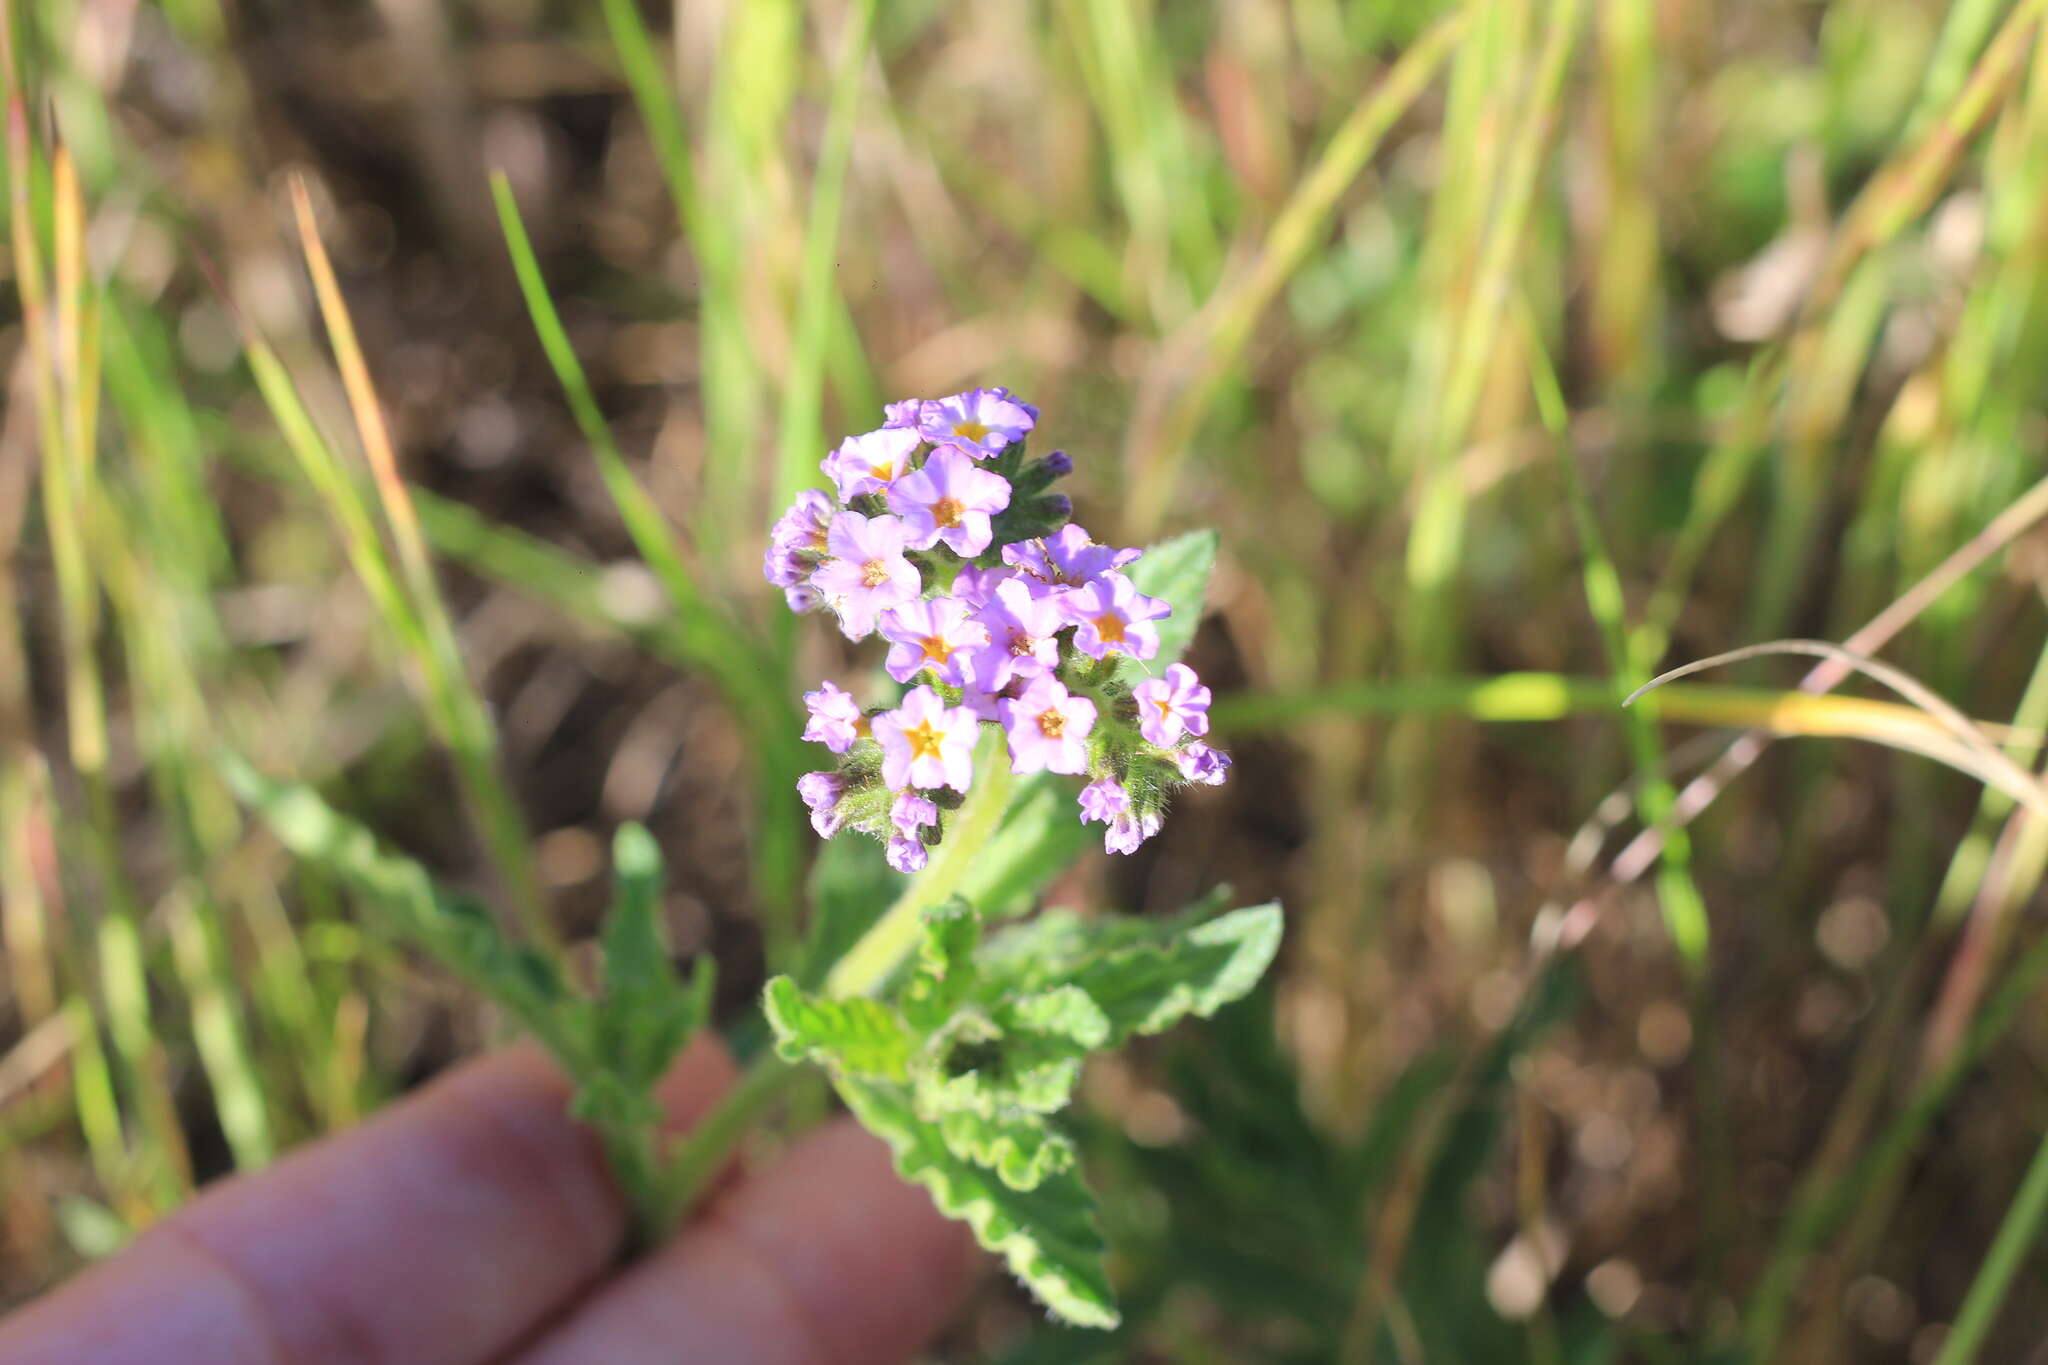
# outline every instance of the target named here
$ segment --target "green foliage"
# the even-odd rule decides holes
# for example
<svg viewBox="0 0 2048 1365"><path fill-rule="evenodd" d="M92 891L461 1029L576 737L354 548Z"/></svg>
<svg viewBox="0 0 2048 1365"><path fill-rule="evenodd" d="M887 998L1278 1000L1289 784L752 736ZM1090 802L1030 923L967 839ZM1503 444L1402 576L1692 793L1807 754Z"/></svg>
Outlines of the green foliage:
<svg viewBox="0 0 2048 1365"><path fill-rule="evenodd" d="M500 1004L562 1056L573 1050L561 1010L571 994L553 958L512 945L483 904L437 885L417 862L382 849L368 829L336 812L311 787L268 779L235 755L220 756L222 777L295 856L323 867L356 890L364 907L374 913L385 931L401 942L424 951Z"/></svg>
<svg viewBox="0 0 2048 1365"><path fill-rule="evenodd" d="M884 1004L868 999L834 1000L806 995L789 977L779 977L768 982L763 1001L765 1013L777 1036L777 1052L787 1060L810 1060L829 1064L848 1075L900 1081L906 1077L916 1039L899 1015Z"/></svg>
<svg viewBox="0 0 2048 1365"><path fill-rule="evenodd" d="M1158 672L1185 654L1199 625L1219 541L1218 533L1210 529L1188 532L1152 546L1124 572L1140 592L1167 601L1173 608L1172 615L1158 623L1159 647L1156 657L1146 662L1120 655L1119 673L1123 680L1132 684Z"/></svg>
<svg viewBox="0 0 2048 1365"><path fill-rule="evenodd" d="M715 964L710 957L699 957L686 983L676 969L660 915L663 868L657 844L641 825L629 823L620 827L614 842L615 896L603 930L604 959L601 994L590 1010L592 1068L585 1069L585 1085L595 1104L581 1107L623 1122L653 1124L659 1117L652 1090L689 1038L707 1023L715 984ZM611 1112L599 1097L623 1096L631 1107Z"/></svg>
<svg viewBox="0 0 2048 1365"><path fill-rule="evenodd" d="M592 996L574 990L553 956L511 943L482 904L438 885L417 862L381 848L367 829L335 811L309 787L267 779L238 757L224 753L217 762L226 781L298 858L317 865L352 887L389 937L426 953L501 1006L552 1051L575 1085L571 1111L604 1133L617 1172L651 1230L658 1206L653 1169L653 1133L661 1115L654 1089L686 1042L707 1023L716 975L710 959L701 957L687 982L677 970L661 927L662 866L658 846L642 826L622 825L615 840L615 898L602 935L604 962L598 991Z"/></svg>
<svg viewBox="0 0 2048 1365"><path fill-rule="evenodd" d="M1190 1015L1206 1016L1251 990L1277 952L1282 924L1276 904L1215 915L1210 905L1165 922L1053 911L984 939L981 918L963 898L925 913L920 946L893 999L831 999L807 993L790 977L777 977L765 988L764 1005L781 1057L823 1064L846 1103L867 1127L890 1142L901 1174L928 1187L942 1212L964 1221L1060 1319L1103 1329L1118 1322L1102 1263L1104 1251L1091 1196L1078 1175L1074 1141L1052 1121L1071 1101L1085 1059L1137 1033L1155 1033Z"/></svg>

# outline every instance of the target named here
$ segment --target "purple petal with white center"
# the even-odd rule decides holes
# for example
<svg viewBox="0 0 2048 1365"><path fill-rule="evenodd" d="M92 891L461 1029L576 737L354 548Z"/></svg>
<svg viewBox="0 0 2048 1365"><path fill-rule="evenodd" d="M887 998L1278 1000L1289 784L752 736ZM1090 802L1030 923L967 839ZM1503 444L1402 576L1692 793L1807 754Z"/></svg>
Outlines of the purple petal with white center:
<svg viewBox="0 0 2048 1365"><path fill-rule="evenodd" d="M1173 745L1185 735L1200 736L1208 733L1211 690L1201 683L1194 669L1177 662L1168 666L1163 676L1144 680L1133 688L1132 695L1138 706L1140 733L1149 742L1163 747Z"/></svg>
<svg viewBox="0 0 2048 1365"><path fill-rule="evenodd" d="M910 461L922 441L915 430L895 427L885 427L865 434L846 438L821 464L822 470L834 483L843 502L865 494L885 492L890 485L909 471Z"/></svg>
<svg viewBox="0 0 2048 1365"><path fill-rule="evenodd" d="M1072 775L1084 773L1088 766L1087 738L1097 719L1097 708L1090 698L1073 696L1054 676L1046 675L1034 679L1018 698L999 701L998 713L1007 736L1013 772L1020 775L1044 771Z"/></svg>
<svg viewBox="0 0 2048 1365"><path fill-rule="evenodd" d="M848 510L834 516L828 534L828 557L812 576L811 582L839 615L843 632L851 639L860 639L873 632L876 615L889 607L918 598L923 585L916 567L903 557L904 537L901 521L892 516L866 517Z"/></svg>
<svg viewBox="0 0 2048 1365"><path fill-rule="evenodd" d="M924 438L936 444L957 446L980 458L999 453L1034 428L1037 410L1016 400L1006 389L975 389L946 398L923 402L919 415L919 430Z"/></svg>
<svg viewBox="0 0 2048 1365"><path fill-rule="evenodd" d="M978 621L971 619L966 605L954 597L945 596L908 602L881 613L877 622L881 635L892 643L885 666L891 677L907 683L928 669L940 682L957 687L968 687L976 681L971 662L988 643L988 629Z"/></svg>
<svg viewBox="0 0 2048 1365"><path fill-rule="evenodd" d="M972 754L978 732L978 720L966 707L949 707L929 685L912 688L898 708L872 718L870 731L884 749L882 772L885 784L896 792L912 787L928 790L944 786L965 792L972 782Z"/></svg>
<svg viewBox="0 0 2048 1365"><path fill-rule="evenodd" d="M1033 677L1058 667L1057 633L1068 623L1055 600L1033 596L1025 582L1014 578L998 584L992 599L977 612L975 619L987 630L988 640L971 661L978 685L992 692L1001 690L1015 677Z"/></svg>
<svg viewBox="0 0 2048 1365"><path fill-rule="evenodd" d="M992 536L992 515L1005 509L1011 498L1009 481L976 465L967 453L955 447L941 447L933 451L923 467L900 478L886 490L889 509L905 521L910 548L928 549L942 542L964 558L973 558L987 548Z"/></svg>
<svg viewBox="0 0 2048 1365"><path fill-rule="evenodd" d="M1140 659L1153 658L1158 650L1157 628L1151 623L1172 614L1168 602L1141 594L1122 574L1111 572L1080 588L1071 590L1058 599L1061 610L1076 627L1075 646L1090 658L1100 659L1115 651Z"/></svg>

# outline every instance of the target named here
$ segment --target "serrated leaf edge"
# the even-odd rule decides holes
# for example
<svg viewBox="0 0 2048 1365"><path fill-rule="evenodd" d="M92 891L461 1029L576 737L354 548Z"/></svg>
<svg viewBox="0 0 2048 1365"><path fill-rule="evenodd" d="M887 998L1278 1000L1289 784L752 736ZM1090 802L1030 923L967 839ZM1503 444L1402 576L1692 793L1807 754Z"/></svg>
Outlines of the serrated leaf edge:
<svg viewBox="0 0 2048 1365"><path fill-rule="evenodd" d="M968 1224L983 1247L1000 1255L1009 1269L1053 1315L1073 1325L1109 1330L1119 1325L1121 1316L1105 1297L1091 1297L1091 1287L1076 1283L1058 1263L1045 1253L1038 1238L1021 1226L1001 1237L992 1230L996 1219L1008 1217L990 1197L962 1194L946 1169L921 1157L916 1140L878 1110L879 1094L860 1082L839 1080L834 1085L864 1127L882 1137L892 1150L898 1175L927 1189L942 1214Z"/></svg>

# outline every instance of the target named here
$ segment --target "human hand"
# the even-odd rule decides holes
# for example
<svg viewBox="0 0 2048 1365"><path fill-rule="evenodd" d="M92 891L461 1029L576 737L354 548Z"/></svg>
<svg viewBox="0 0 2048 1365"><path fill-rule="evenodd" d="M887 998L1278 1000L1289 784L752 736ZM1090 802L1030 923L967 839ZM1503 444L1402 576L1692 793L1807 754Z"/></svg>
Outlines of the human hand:
<svg viewBox="0 0 2048 1365"><path fill-rule="evenodd" d="M521 1046L462 1066L357 1128L309 1147L259 1175L227 1181L142 1236L133 1247L0 1323L0 1365L755 1365L893 1365L923 1347L948 1317L975 1270L971 1239L892 1173L884 1147L844 1119L799 1140L780 1161L716 1197L673 1241L632 1265L614 1264L629 1215L590 1133L567 1116L568 1083L539 1051ZM662 1084L661 1098L675 1130L699 1119L733 1080L733 1064L716 1042L700 1038Z"/></svg>

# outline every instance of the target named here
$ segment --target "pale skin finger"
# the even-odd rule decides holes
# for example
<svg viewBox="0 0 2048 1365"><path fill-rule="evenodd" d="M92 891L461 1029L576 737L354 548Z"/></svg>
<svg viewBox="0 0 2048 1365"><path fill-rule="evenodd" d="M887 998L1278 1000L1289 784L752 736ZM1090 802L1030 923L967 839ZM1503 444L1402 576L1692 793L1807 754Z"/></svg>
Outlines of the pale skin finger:
<svg viewBox="0 0 2048 1365"><path fill-rule="evenodd" d="M505 1350L588 1288L614 1261L628 1214L589 1132L567 1116L568 1085L554 1065L534 1048L517 1048L465 1065L352 1131L311 1146L257 1177L226 1182L147 1234L129 1250L0 1324L0 1365L160 1365L173 1361L241 1365L473 1365ZM672 1120L685 1127L712 1105L733 1076L729 1057L708 1037L691 1048L662 1087Z"/></svg>
<svg viewBox="0 0 2048 1365"><path fill-rule="evenodd" d="M678 1240L589 1296L577 1312L515 1361L520 1365L851 1365L897 1365L928 1344L949 1318L980 1264L964 1227L941 1218L925 1191L904 1184L893 1174L884 1145L844 1118L798 1142L782 1161L713 1204Z"/></svg>

